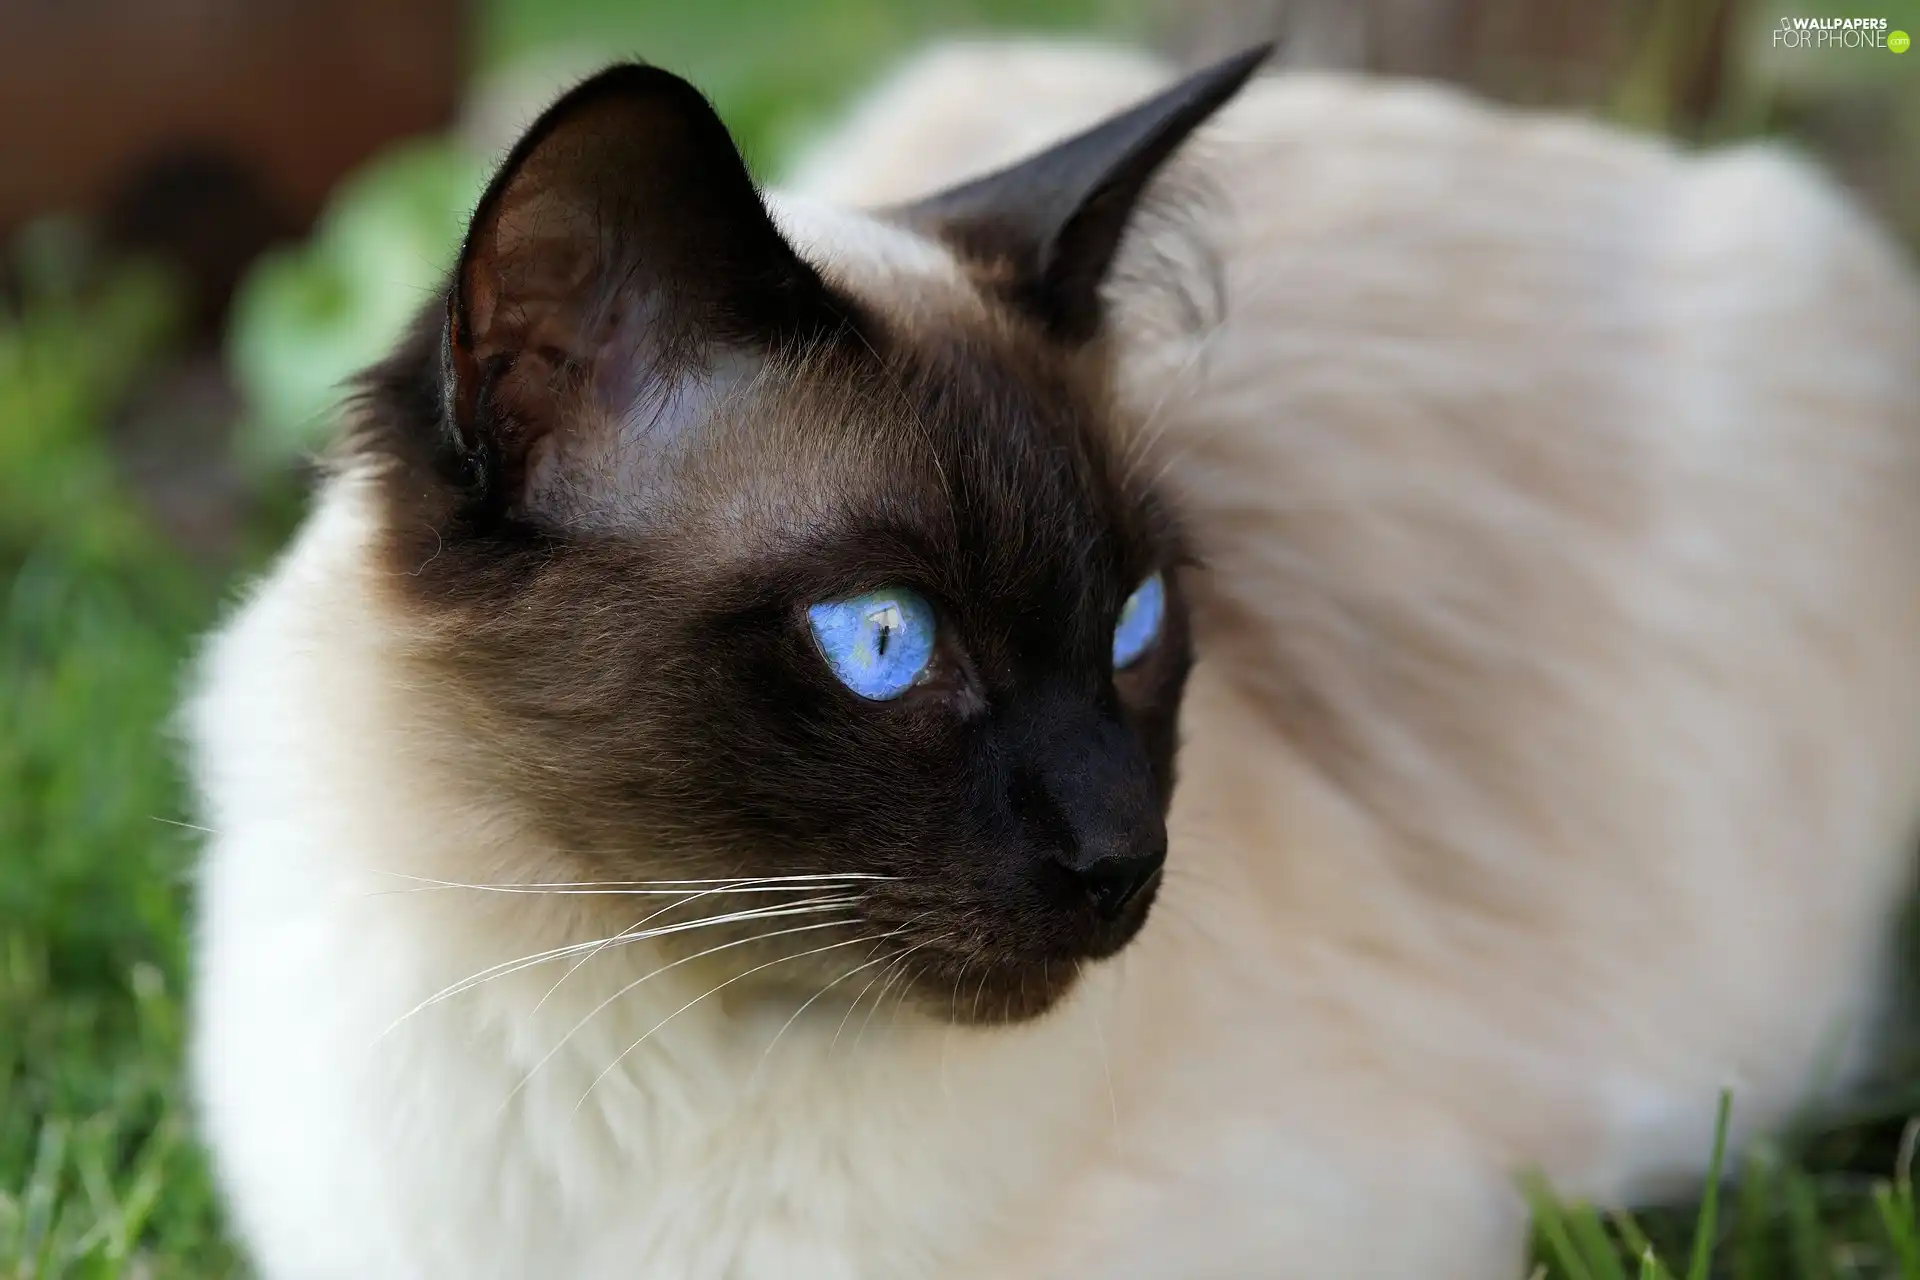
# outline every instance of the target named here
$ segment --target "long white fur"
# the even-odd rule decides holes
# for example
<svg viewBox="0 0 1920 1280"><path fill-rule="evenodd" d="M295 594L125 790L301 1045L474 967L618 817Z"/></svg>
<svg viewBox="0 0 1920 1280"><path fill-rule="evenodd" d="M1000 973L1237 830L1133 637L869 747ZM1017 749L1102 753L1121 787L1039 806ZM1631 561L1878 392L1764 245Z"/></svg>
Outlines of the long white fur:
<svg viewBox="0 0 1920 1280"><path fill-rule="evenodd" d="M1517 1277L1524 1218L1511 1175L1539 1165L1569 1194L1631 1198L1700 1171L1719 1087L1733 1084L1742 1135L1846 1076L1871 1028L1920 808L1920 306L1907 264L1811 169L1765 148L1694 158L1585 124L1504 114L1439 89L1303 76L1257 81L1175 167L1166 185L1202 198L1131 237L1112 290L1139 458L1181 498L1207 560L1167 883L1143 936L1038 1024L968 1030L843 1001L887 972L847 945L845 989L803 1012L712 987L737 969L666 964L645 940L572 951L421 1004L494 965L606 938L576 896L435 886L565 882L569 865L454 769L397 671L407 632L378 602L371 502L352 476L332 483L294 546L210 646L190 720L207 826L194 1065L206 1132L237 1223L270 1280L310 1277ZM782 221L827 272L874 297L960 287L937 249L820 205L903 197L1008 159L1141 96L1171 74L1145 58L1087 47L1029 44L952 47L908 67L803 167ZM1215 260L1227 287L1215 310L1167 288L1168 263ZM767 921L786 930L840 918L829 907ZM764 905L761 896L714 894L715 912Z"/></svg>

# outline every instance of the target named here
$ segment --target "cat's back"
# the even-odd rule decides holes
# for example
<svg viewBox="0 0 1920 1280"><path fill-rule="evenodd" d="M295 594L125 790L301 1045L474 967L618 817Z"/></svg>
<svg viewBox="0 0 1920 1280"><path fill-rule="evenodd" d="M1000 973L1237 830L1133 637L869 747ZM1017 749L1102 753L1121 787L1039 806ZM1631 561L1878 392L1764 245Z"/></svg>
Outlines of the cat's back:
<svg viewBox="0 0 1920 1280"><path fill-rule="evenodd" d="M1329 72L1287 71L1256 77L1172 162L1163 197L1219 214L1232 208L1253 246L1269 236L1335 231L1350 245L1389 228L1423 226L1431 236L1475 227L1484 236L1504 229L1504 220L1526 219L1530 235L1570 232L1604 221L1617 204L1700 167L1664 143L1575 117L1509 110L1438 83ZM880 207L998 167L1099 121L1177 78L1173 66L1138 51L1078 41L982 41L943 43L906 62L857 105L844 122L800 157L787 185L840 203ZM1555 215L1578 215L1564 226Z"/></svg>
<svg viewBox="0 0 1920 1280"><path fill-rule="evenodd" d="M1852 348L1856 364L1920 336L1910 269L1826 177L1780 148L1748 145L1700 154L1582 118L1505 109L1440 84L1308 71L1259 77L1176 158L1135 227L1112 283L1117 325L1146 358L1193 355L1169 341L1163 323L1221 343L1256 333L1268 360L1312 340L1331 350L1357 334L1426 350L1481 351L1490 340L1526 343L1494 351L1516 370L1531 356L1528 380L1626 356L1642 362L1641 381L1662 375L1661 356L1712 357L1717 344L1749 379L1814 365L1810 351ZM846 205L883 206L999 166L1098 120L1172 80L1174 69L1141 53L1077 42L978 42L939 46L895 73L795 169L792 187ZM1761 333L1793 361L1760 362L1753 338ZM1150 295L1165 284L1193 305L1164 309Z"/></svg>
<svg viewBox="0 0 1920 1280"><path fill-rule="evenodd" d="M1760 144L1696 153L1585 119L1504 109L1440 85L1320 72L1259 77L1171 165L1133 227L1110 283L1122 385L1175 482L1208 476L1207 455L1256 484L1281 475L1328 497L1361 468L1432 477L1447 472L1555 507L1561 516L1648 535L1682 505L1720 500L1754 514L1756 498L1856 517L1880 539L1897 538L1920 449L1920 296L1909 263L1828 178L1789 152ZM1008 162L1165 84L1175 72L1141 53L1070 42L984 42L937 47L887 81L794 175L799 189L846 203L883 206ZM1209 491L1196 513L1222 508L1229 495Z"/></svg>

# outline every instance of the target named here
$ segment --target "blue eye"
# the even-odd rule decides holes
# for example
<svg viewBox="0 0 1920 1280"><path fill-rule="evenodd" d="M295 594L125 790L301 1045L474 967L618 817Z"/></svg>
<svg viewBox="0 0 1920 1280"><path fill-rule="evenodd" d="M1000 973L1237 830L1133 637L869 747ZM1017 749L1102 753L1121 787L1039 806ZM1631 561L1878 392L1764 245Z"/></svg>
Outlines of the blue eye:
<svg viewBox="0 0 1920 1280"><path fill-rule="evenodd" d="M1125 602L1114 632L1113 647L1113 663L1116 670L1126 667L1138 659L1156 640L1161 629L1165 607L1164 586L1161 575L1156 573L1145 580Z"/></svg>
<svg viewBox="0 0 1920 1280"><path fill-rule="evenodd" d="M896 698L913 686L927 669L933 652L936 628L932 606L915 592L895 587L840 601L810 605L807 615L819 649L837 679L862 698L879 701Z"/></svg>

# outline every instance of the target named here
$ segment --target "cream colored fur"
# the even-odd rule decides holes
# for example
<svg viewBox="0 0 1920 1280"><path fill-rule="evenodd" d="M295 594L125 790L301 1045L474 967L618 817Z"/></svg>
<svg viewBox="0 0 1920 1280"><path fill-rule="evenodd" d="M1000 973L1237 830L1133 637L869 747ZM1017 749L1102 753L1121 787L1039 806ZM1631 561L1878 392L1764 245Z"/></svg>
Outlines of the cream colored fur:
<svg viewBox="0 0 1920 1280"><path fill-rule="evenodd" d="M491 965L608 933L597 899L426 888L404 876L489 884L566 879L566 861L455 769L401 672L409 634L375 581L370 502L353 476L334 481L296 545L211 647L190 722L208 823L195 1070L222 1185L267 1277L1281 1277L1470 1280L1518 1276L1524 1220L1511 1175L1537 1164L1567 1192L1615 1200L1662 1190L1702 1167L1718 1088L1731 1083L1741 1132L1772 1123L1857 1063L1883 987L1885 951L1920 816L1920 305L1909 269L1817 174L1767 149L1693 158L1581 123L1504 114L1435 88L1294 75L1255 83L1162 184L1182 201L1142 220L1112 288L1139 465L1165 475L1205 556L1168 882L1141 938L1036 1025L952 1030L905 1015L801 1017L767 1050L790 1010L718 993L629 1044L712 986L713 973L668 972L586 1015L662 961L644 945L607 951L552 990L565 964L505 975L391 1025L441 988ZM1062 44L949 48L908 68L799 171L796 187L852 205L907 196L1012 157L1132 101L1171 73L1136 56ZM932 246L795 203L782 216L822 268L878 300L960 288Z"/></svg>

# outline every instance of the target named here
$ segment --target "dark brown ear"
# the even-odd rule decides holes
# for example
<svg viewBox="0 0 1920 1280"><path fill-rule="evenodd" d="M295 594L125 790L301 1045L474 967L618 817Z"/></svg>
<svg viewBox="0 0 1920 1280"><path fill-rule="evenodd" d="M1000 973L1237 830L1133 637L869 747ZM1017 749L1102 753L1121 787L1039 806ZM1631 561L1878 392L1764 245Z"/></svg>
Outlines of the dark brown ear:
<svg viewBox="0 0 1920 1280"><path fill-rule="evenodd" d="M449 294L443 350L445 414L473 487L508 508L522 503L529 453L547 436L633 429L637 419L668 427L695 417L716 360L734 367L834 322L835 308L822 282L779 235L725 126L702 95L684 80L651 66L613 66L566 94L538 119L508 157L475 209Z"/></svg>
<svg viewBox="0 0 1920 1280"><path fill-rule="evenodd" d="M1150 179L1193 131L1235 95L1275 46L1266 43L1199 71L1139 105L1026 160L893 211L901 219L933 231L966 254L993 263L1004 274L1006 296L1064 342L1083 342L1097 334L1102 321L1099 293L1135 207Z"/></svg>

